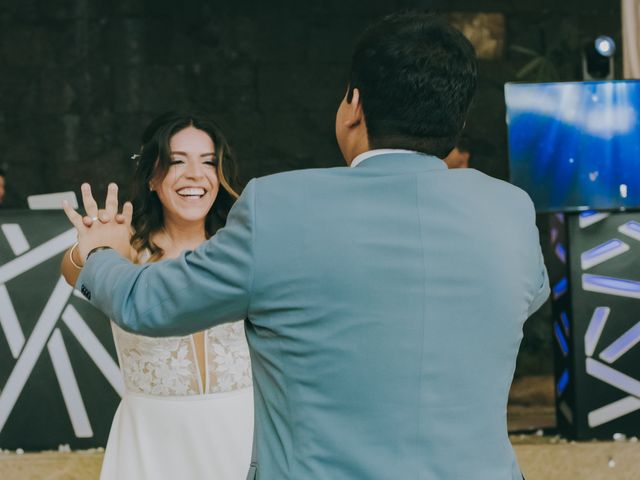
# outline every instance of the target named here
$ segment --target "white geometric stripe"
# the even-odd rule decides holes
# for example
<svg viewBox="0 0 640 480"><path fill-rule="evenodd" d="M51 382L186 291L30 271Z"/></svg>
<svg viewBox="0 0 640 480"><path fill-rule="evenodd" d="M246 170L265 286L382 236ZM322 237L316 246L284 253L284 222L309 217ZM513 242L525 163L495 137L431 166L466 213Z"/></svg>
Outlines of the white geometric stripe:
<svg viewBox="0 0 640 480"><path fill-rule="evenodd" d="M638 222L630 221L618 227L618 231L636 240L640 241L640 230L636 227L638 227Z"/></svg>
<svg viewBox="0 0 640 480"><path fill-rule="evenodd" d="M640 282L632 280L589 274L582 274L582 286L583 290L588 291L607 294L617 296L640 299Z"/></svg>
<svg viewBox="0 0 640 480"><path fill-rule="evenodd" d="M29 250L30 246L21 228L18 224L2 224L0 228L1 228L8 242L11 249L16 256L20 255L28 250Z"/></svg>
<svg viewBox="0 0 640 480"><path fill-rule="evenodd" d="M632 396L628 396L597 409L588 414L588 423L589 427L593 428L640 409L640 399Z"/></svg>
<svg viewBox="0 0 640 480"><path fill-rule="evenodd" d="M11 353L14 359L18 358L19 354L23 347L25 342L25 338L5 284L0 284L0 324L7 340Z"/></svg>
<svg viewBox="0 0 640 480"><path fill-rule="evenodd" d="M586 270L612 259L630 250L630 246L624 242L617 239L612 239L607 242L582 253L581 256L581 269Z"/></svg>
<svg viewBox="0 0 640 480"><path fill-rule="evenodd" d="M579 216L579 227L582 229L588 228L588 227L597 223L609 217L610 213L596 213L585 217Z"/></svg>
<svg viewBox="0 0 640 480"><path fill-rule="evenodd" d="M2 431L9 416L46 343L70 296L72 289L66 282L63 277L60 277L35 327L13 369L0 395L0 431Z"/></svg>
<svg viewBox="0 0 640 480"><path fill-rule="evenodd" d="M35 248L23 255L1 266L0 267L0 284L6 283L16 277L43 262L55 256L69 248L76 240L77 235L75 229L70 229Z"/></svg>
<svg viewBox="0 0 640 480"><path fill-rule="evenodd" d="M586 356L591 357L594 352L607 320L610 313L610 307L597 307L594 312L585 335L585 352Z"/></svg>
<svg viewBox="0 0 640 480"><path fill-rule="evenodd" d="M84 349L117 393L122 397L125 390L123 378L119 368L102 344L90 329L75 308L68 304L62 315L62 319Z"/></svg>
<svg viewBox="0 0 640 480"><path fill-rule="evenodd" d="M614 362L636 345L640 340L640 322L634 326L623 334L604 350L599 354L599 358L610 364Z"/></svg>
<svg viewBox="0 0 640 480"><path fill-rule="evenodd" d="M89 438L93 436L93 431L87 413L73 370L60 330L56 328L53 333L47 345L57 379L60 386L63 397L76 437L81 438Z"/></svg>
<svg viewBox="0 0 640 480"><path fill-rule="evenodd" d="M610 367L598 361L591 358L586 358L586 370L588 374L626 393L640 398L640 381L637 380Z"/></svg>

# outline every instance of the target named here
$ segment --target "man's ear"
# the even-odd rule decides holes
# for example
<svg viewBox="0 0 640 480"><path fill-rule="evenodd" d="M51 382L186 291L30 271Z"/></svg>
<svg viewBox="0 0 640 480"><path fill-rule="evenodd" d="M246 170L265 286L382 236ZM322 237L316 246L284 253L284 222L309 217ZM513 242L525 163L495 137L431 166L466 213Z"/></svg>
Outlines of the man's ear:
<svg viewBox="0 0 640 480"><path fill-rule="evenodd" d="M351 128L356 127L362 123L364 116L361 103L359 89L354 87L351 93L351 101L346 101L346 107L345 126Z"/></svg>

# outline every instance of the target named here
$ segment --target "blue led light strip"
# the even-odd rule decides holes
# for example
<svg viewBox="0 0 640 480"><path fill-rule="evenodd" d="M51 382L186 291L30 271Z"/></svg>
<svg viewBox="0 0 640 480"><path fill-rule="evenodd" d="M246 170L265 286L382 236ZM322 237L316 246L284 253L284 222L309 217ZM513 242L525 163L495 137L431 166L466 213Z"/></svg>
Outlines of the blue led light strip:
<svg viewBox="0 0 640 480"><path fill-rule="evenodd" d="M565 369L559 379L556 386L556 392L558 397L562 395L564 392L568 384L569 380L569 370Z"/></svg>
<svg viewBox="0 0 640 480"><path fill-rule="evenodd" d="M563 277L556 285L554 285L552 290L554 299L558 299L560 297L565 294L568 288L568 281L567 277Z"/></svg>
<svg viewBox="0 0 640 480"><path fill-rule="evenodd" d="M568 338L569 334L570 336L570 328L568 316L566 312L562 311L560 315L560 318L563 329Z"/></svg>
<svg viewBox="0 0 640 480"><path fill-rule="evenodd" d="M558 243L555 248L554 252L556 256L561 262L561 263L566 264L566 250L564 246L560 243Z"/></svg>
<svg viewBox="0 0 640 480"><path fill-rule="evenodd" d="M564 356L567 356L569 352L569 347L566 339L564 335L558 322L554 322L554 331L556 339L561 350Z"/></svg>

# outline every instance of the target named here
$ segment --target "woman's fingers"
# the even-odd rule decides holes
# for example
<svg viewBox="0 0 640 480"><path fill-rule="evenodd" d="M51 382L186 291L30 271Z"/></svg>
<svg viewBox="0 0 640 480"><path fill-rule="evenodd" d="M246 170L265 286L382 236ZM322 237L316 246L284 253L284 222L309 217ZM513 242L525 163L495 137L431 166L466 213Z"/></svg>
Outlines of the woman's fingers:
<svg viewBox="0 0 640 480"><path fill-rule="evenodd" d="M98 212L97 217L100 221L102 223L107 223L113 219L114 215L111 215L108 210L104 209L99 209Z"/></svg>
<svg viewBox="0 0 640 480"><path fill-rule="evenodd" d="M88 183L84 183L81 187L82 196L84 208L87 216L91 218L97 217L98 213L98 209L97 204L91 193L91 188Z"/></svg>
<svg viewBox="0 0 640 480"><path fill-rule="evenodd" d="M124 203L122 214L125 220L125 223L130 226L132 222L133 211L133 207L132 202L128 201Z"/></svg>
<svg viewBox="0 0 640 480"><path fill-rule="evenodd" d="M83 225L83 220L82 216L75 211L65 199L62 203L63 209L66 215L75 228L79 230Z"/></svg>
<svg viewBox="0 0 640 480"><path fill-rule="evenodd" d="M108 216L107 222L111 219L115 217L118 212L118 186L114 183L110 183L108 187L106 199L105 204L105 208L104 215ZM99 217L104 224L103 216L99 215Z"/></svg>
<svg viewBox="0 0 640 480"><path fill-rule="evenodd" d="M121 217L122 214L118 214L118 186L114 183L109 183L104 209L98 209L98 206L92 194L90 184L84 183L81 187L83 202L86 213L86 216L82 217L75 212L83 225L87 227L91 227L95 221L99 220L102 223L107 223L111 221L115 218L120 223L131 222L132 207L130 206L130 210L127 221L126 215Z"/></svg>
<svg viewBox="0 0 640 480"><path fill-rule="evenodd" d="M120 224L125 224L129 226L131 225L133 212L133 206L131 202L127 201L123 206L123 210L120 214L116 215L116 222Z"/></svg>

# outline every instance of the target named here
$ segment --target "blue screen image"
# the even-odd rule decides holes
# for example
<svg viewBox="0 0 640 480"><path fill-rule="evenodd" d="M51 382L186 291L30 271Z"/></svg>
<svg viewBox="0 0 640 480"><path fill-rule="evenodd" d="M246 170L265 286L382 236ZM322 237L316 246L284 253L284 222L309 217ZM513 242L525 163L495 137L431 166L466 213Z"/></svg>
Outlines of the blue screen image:
<svg viewBox="0 0 640 480"><path fill-rule="evenodd" d="M622 209L640 207L640 126L638 119L640 108L640 81L622 81L571 82L528 84L509 83L505 85L509 147L510 181L526 191L531 197L538 212Z"/></svg>

